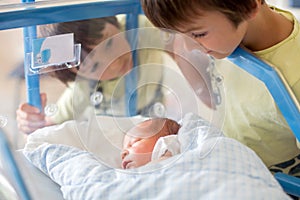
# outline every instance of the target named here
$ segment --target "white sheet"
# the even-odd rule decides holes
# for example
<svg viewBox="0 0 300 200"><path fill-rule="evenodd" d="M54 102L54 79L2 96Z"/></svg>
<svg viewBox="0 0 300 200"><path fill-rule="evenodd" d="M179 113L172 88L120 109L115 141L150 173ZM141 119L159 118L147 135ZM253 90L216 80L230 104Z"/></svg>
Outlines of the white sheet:
<svg viewBox="0 0 300 200"><path fill-rule="evenodd" d="M283 191L277 182L262 162L252 150L234 140L222 136L219 131L211 127L201 119L194 115L188 115L180 130L191 142L182 153L171 158L158 163L150 164L143 167L131 170L126 170L116 169L107 165L100 160L98 156L86 151L63 144L52 144L48 141L32 144L28 144L24 151L26 157L52 179L59 184L66 199L170 199L256 199L290 199ZM30 141L37 141L33 139Z"/></svg>

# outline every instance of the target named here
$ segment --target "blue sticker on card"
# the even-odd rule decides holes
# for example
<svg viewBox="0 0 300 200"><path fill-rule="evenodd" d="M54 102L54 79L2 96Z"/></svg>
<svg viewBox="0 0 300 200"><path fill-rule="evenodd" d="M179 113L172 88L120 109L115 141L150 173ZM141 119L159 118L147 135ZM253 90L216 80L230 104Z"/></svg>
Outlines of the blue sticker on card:
<svg viewBox="0 0 300 200"><path fill-rule="evenodd" d="M70 34L65 34L47 37L45 38L38 38L33 40L33 64L32 68L35 69L43 68L49 66L61 65L62 64L74 61L74 34L72 33L68 33Z"/></svg>

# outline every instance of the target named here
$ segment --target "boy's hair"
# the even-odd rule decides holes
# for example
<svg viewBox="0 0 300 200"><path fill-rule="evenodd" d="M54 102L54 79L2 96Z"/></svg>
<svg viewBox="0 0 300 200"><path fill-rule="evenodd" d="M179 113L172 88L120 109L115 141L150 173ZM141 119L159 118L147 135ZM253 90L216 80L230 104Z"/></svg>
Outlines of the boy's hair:
<svg viewBox="0 0 300 200"><path fill-rule="evenodd" d="M141 0L142 7L147 18L152 22L154 26L168 29L177 30L188 22L190 23L194 22L195 15L201 16L201 11L218 11L222 13L237 27L243 20L248 18L251 13L257 6L256 0ZM261 4L263 4L265 0L261 0Z"/></svg>
<svg viewBox="0 0 300 200"><path fill-rule="evenodd" d="M93 50L92 48L100 43L103 37L102 32L108 22L118 28L121 28L115 16L111 17L107 17L90 19L77 21L66 22L54 24L43 25L38 28L38 33L39 37L47 37L62 34L70 33L74 33L74 43L80 43L82 51L80 60L83 61L88 54ZM77 75L67 69L65 70L57 70L50 73L50 75L57 78L61 81L67 85L68 81L69 82L75 81Z"/></svg>

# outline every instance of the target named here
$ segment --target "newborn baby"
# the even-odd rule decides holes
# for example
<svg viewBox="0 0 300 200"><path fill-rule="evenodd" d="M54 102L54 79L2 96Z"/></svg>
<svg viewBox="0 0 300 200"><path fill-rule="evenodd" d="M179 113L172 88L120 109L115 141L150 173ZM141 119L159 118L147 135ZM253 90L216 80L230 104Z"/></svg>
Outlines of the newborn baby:
<svg viewBox="0 0 300 200"><path fill-rule="evenodd" d="M155 145L159 138L171 135L177 135L180 125L175 121L170 119L164 118L154 118L142 122L138 124L127 132L124 138L123 145L123 149L121 153L122 163L122 168L127 169L139 167L144 165L152 161L152 155ZM159 155L159 160L167 158L173 155L170 151L166 150L166 151Z"/></svg>

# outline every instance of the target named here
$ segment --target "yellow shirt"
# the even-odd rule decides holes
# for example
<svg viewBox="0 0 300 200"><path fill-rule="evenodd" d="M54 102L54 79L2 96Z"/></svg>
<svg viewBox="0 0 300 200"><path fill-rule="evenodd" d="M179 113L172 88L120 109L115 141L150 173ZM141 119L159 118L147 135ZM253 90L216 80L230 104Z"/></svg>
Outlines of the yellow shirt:
<svg viewBox="0 0 300 200"><path fill-rule="evenodd" d="M251 148L259 155L268 167L288 160L300 154L300 150L297 148L295 136L293 134L266 87L262 82L235 65L226 60L219 60L217 63L217 70L221 73L224 78L225 107L225 118L223 130L227 136L237 139ZM300 50L300 43L299 24L292 14L288 12L276 9L279 12L294 22L294 29L290 36L283 41L274 46L264 50L254 53L263 59L278 67L287 80L291 88L294 92L299 102L300 96L300 58L299 54Z"/></svg>
<svg viewBox="0 0 300 200"><path fill-rule="evenodd" d="M281 72L287 81L289 85L299 102L300 98L300 60L299 56L300 50L300 42L299 23L293 15L289 12L285 11L275 8L272 8L283 15L293 22L294 25L293 30L289 37L277 44L267 49L261 51L253 52L257 55L264 60L267 61L277 67Z"/></svg>

